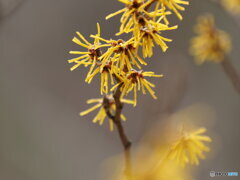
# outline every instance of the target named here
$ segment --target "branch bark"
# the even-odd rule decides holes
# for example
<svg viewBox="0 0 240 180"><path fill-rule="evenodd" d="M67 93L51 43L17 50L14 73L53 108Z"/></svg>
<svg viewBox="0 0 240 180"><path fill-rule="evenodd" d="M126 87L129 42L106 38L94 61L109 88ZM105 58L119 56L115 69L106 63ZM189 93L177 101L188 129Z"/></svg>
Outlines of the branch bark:
<svg viewBox="0 0 240 180"><path fill-rule="evenodd" d="M126 135L125 131L122 125L121 118L121 113L123 108L123 104L122 104L120 99L121 95L121 89L120 91L121 86L119 86L114 94L114 98L116 106L116 111L115 115L114 122L117 128L122 144L124 148L125 162L126 170L126 174L129 180L130 178L131 180L131 154L130 150L131 146L131 143Z"/></svg>
<svg viewBox="0 0 240 180"><path fill-rule="evenodd" d="M131 153L130 151L131 147L131 143L128 138L125 132L125 130L122 124L121 119L121 115L123 107L123 104L120 99L121 97L121 89L120 91L121 86L122 85L120 85L115 92L113 96L115 101L116 109L115 115L112 115L110 111L109 110L109 103L105 101L109 101L108 100L107 98L104 98L105 104L104 102L104 107L107 115L114 123L117 128L118 133L122 144L124 149L125 165L125 172L127 179L131 180L131 173L132 169L131 164Z"/></svg>

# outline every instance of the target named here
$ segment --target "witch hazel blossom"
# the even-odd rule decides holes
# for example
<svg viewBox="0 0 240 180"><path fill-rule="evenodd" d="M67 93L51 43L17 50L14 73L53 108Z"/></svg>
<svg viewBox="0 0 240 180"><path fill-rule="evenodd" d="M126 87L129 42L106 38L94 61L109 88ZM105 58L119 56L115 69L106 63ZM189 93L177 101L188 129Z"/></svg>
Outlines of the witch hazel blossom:
<svg viewBox="0 0 240 180"><path fill-rule="evenodd" d="M110 131L116 127L124 149L126 170L125 173L127 178L131 180L131 155L130 153L131 143L126 135L122 122L127 118L122 114L123 104L137 105L137 101L138 93L149 94L153 99L157 99L157 93L152 89L156 86L148 79L155 78L160 78L164 76L151 71L146 71L142 68L146 66L151 62L144 58L153 57L153 50L154 46L159 46L164 53L168 48L168 43L172 41L171 39L164 37L163 32L170 31L177 29L177 25L171 27L167 16L174 14L181 20L182 16L180 12L185 10L184 6L189 4L188 1L182 0L119 0L125 7L116 12L111 14L105 18L108 19L121 14L119 32L115 35L128 34L132 36L126 40L120 38L112 39L106 39L101 36L101 31L99 23L97 23L97 33L89 35L89 38L84 37L80 32L76 32L76 36L71 40L83 50L77 50L71 51L68 53L77 56L67 61L74 65L69 69L72 71L81 67L89 68L85 81L86 83L91 84L94 79L99 79L100 83L99 92L103 98L89 99L86 104L94 104L92 107L80 113L80 116L84 116L98 109L98 113L94 117L92 122L101 125L108 119ZM178 159L188 159L194 163L197 163L198 157L202 158L202 152L208 150L202 142L211 140L201 135L205 131L200 129L199 131L193 133L188 136L183 136L175 146L171 150L171 157ZM192 149L185 149L191 152L191 157L189 158L180 153L184 144L192 145L195 143L199 144ZM124 98L133 92L133 100ZM142 53L138 53L141 48ZM153 8L150 7L155 4Z"/></svg>

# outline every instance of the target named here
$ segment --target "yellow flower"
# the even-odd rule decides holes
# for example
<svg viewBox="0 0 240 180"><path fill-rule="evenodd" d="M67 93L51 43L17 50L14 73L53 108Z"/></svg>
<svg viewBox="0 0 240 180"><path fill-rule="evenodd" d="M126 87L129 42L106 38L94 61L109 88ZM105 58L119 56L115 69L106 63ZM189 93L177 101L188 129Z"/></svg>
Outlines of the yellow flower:
<svg viewBox="0 0 240 180"><path fill-rule="evenodd" d="M90 37L98 38L111 46L112 47L109 47L107 51L105 53L104 52L100 58L102 62L102 64L101 68L103 68L109 60L109 59L113 62L115 62L116 67L118 67L120 71L123 71L125 67L128 70L132 69L132 65L136 65L140 70L141 68L140 64L147 65L147 64L144 60L139 57L137 53L138 49L134 46L134 38L132 38L127 41L121 40L123 39L115 40L108 40L94 36L92 36Z"/></svg>
<svg viewBox="0 0 240 180"><path fill-rule="evenodd" d="M170 11L166 11L166 9L163 3L158 3L154 11L150 12L146 11L147 6L153 1L157 1L155 0L150 0L146 2L142 0L132 0L134 1L126 0L119 0L122 2L127 5L126 6L126 7L114 13L113 13L106 17L106 19L108 19L116 15L124 12L124 13L121 18L120 23L121 21L120 31L115 35L121 35L119 34L133 32L134 36L138 36L137 32L139 32L141 28L147 27L149 28L153 22L155 22L157 17L159 17L158 21L160 22L163 19L165 22L165 24L169 24L168 20L167 20L166 16L171 14L171 12Z"/></svg>
<svg viewBox="0 0 240 180"><path fill-rule="evenodd" d="M99 111L92 121L94 123L99 123L99 125L102 125L107 115L106 113L105 106L107 106L108 107L111 114L114 115L116 108L115 102L113 96L111 95L107 96L103 97L105 98L93 99L89 99L87 102L87 104L97 103L92 107L87 110L84 111L80 113L80 116L83 116L99 108L101 109ZM113 131L114 127L114 124L112 119L109 119L109 123L110 131ZM124 103L129 104L133 104L133 101L131 100L125 99L121 99L121 102ZM126 119L126 117L122 114L121 113L121 118L124 122Z"/></svg>
<svg viewBox="0 0 240 180"><path fill-rule="evenodd" d="M132 70L128 72L127 73L124 77L123 77L119 83L114 86L111 90L112 91L116 88L121 85L121 90L122 92L121 97L125 96L126 95L133 90L134 92L134 106L136 106L137 102L137 91L139 91L141 90L143 94L146 94L146 89L154 99L158 99L157 98L154 91L151 89L156 86L144 78L147 77L163 77L163 75L157 75L153 72L147 72Z"/></svg>
<svg viewBox="0 0 240 180"><path fill-rule="evenodd" d="M133 25L137 24L137 17L142 14L144 13L147 14L147 13L144 9L148 4L149 3L144 3L144 0L118 0L121 2L124 4L125 4L125 8L122 9L118 11L107 16L106 19L108 19L119 14L123 13L123 14L120 20L121 24L119 33L117 34L120 34L124 32L127 32Z"/></svg>
<svg viewBox="0 0 240 180"><path fill-rule="evenodd" d="M198 35L191 40L191 44L190 53L194 56L196 57L196 61L199 65L200 64L206 61L220 62L224 60L225 55L230 52L231 48L231 41L229 35L225 32L216 28L215 26L214 17L210 15L206 15L208 16L204 16L200 17L196 26L195 30L197 34Z"/></svg>
<svg viewBox="0 0 240 180"><path fill-rule="evenodd" d="M240 1L238 0L221 0L221 3L224 8L229 12L235 15L239 15L240 13Z"/></svg>
<svg viewBox="0 0 240 180"><path fill-rule="evenodd" d="M153 55L152 49L154 46L154 42L161 47L162 51L165 52L168 48L168 47L165 42L170 42L173 40L164 37L160 35L162 31L177 29L177 26L169 27L166 25L162 24L158 22L154 22L152 26L148 27L145 27L141 29L138 36L134 36L136 45L141 45L142 47L143 58L150 57Z"/></svg>
<svg viewBox="0 0 240 180"><path fill-rule="evenodd" d="M101 68L101 62L97 62L97 67L94 71L93 69L92 75L91 73L86 79L86 82L90 84L94 76L100 73L101 77L100 79L101 79L100 93L103 94L103 93L107 94L108 93L109 85L109 78L111 82L111 85L114 85L114 80L113 76L118 74L118 68L113 65L112 61L108 61L102 69Z"/></svg>
<svg viewBox="0 0 240 180"><path fill-rule="evenodd" d="M183 166L185 166L186 163L189 163L198 165L199 163L199 158L204 159L205 157L203 153L204 152L208 152L209 150L209 148L203 143L206 142L211 142L211 139L207 136L201 135L206 132L206 129L205 128L201 128L191 133L183 132L182 133L182 134L178 141L173 145L168 155L168 156L170 159L174 159Z"/></svg>
<svg viewBox="0 0 240 180"><path fill-rule="evenodd" d="M159 2L157 2L157 6L161 6L160 5L173 11L181 21L183 19L181 13L180 15L179 11L183 11L186 9L182 6L185 5L189 5L189 2L184 0L157 0ZM152 1L156 1L156 0L149 0Z"/></svg>
<svg viewBox="0 0 240 180"><path fill-rule="evenodd" d="M101 53L100 48L103 47L110 46L108 45L99 43L99 38L96 38L99 37L100 37L100 26L97 22L97 29L98 31L95 38L94 39L94 43L92 44L88 41L84 37L80 32L76 32L79 38L75 37L71 40L78 45L87 49L86 51L71 51L68 53L73 54L79 55L81 56L68 60L69 63L75 63L75 65L71 68L71 72L72 71L81 65L83 65L87 66L91 65L90 69L87 76L89 76L94 68L96 64L97 61L101 55Z"/></svg>

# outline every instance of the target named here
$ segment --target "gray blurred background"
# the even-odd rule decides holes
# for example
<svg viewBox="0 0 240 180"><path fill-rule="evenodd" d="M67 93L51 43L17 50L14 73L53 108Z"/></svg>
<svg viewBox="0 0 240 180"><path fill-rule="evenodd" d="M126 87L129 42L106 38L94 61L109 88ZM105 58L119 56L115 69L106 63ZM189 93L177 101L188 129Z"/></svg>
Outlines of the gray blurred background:
<svg viewBox="0 0 240 180"><path fill-rule="evenodd" d="M87 0L0 0L0 104L0 180L99 180L99 168L104 160L121 152L122 148L116 132L109 132L107 122L103 127L90 123L95 113L80 118L79 112L88 108L84 101L90 98L100 97L98 89L99 85L97 78L89 85L84 83L86 69L81 68L73 72L69 70L70 66L67 62L72 56L68 54L68 50L75 50L79 48L70 41L78 30L86 36L96 32L96 21L101 24L103 37L111 38L118 29L119 23L119 16L105 22L105 16L123 7L115 0ZM204 104L215 113L215 123L209 123L203 118L201 126L207 126L217 139L212 144L215 148L216 154L201 163L197 168L195 179L209 179L209 171L240 171L240 135L239 131L240 119L240 97L234 90L229 80L222 71L221 66L210 63L205 64L199 67L195 65L192 57L188 55L189 40L193 35L192 28L198 15L211 11L216 17L218 26L231 34L233 42L233 49L230 56L235 67L240 71L240 44L239 29L234 20L225 12L218 7L206 0L194 0L184 14L184 19L181 23L173 17L173 22L179 24L179 29L164 35L175 40L169 45L169 49L164 55L157 47L149 65L146 69L165 74L165 78L152 81L157 84L156 92L159 98L156 102L149 96L140 96L137 108L125 108L124 113L128 119L124 125L131 140L136 145L151 125L165 116L195 104ZM195 115L201 119L201 113Z"/></svg>

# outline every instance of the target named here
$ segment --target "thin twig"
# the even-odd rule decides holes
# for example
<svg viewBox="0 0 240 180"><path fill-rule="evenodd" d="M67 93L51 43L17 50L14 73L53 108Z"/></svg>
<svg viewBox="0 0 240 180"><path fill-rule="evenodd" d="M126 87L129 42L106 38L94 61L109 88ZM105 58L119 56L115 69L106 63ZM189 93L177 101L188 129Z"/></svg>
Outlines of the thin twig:
<svg viewBox="0 0 240 180"><path fill-rule="evenodd" d="M119 86L116 91L114 95L114 98L116 106L116 111L115 115L114 122L116 126L122 143L124 148L126 170L126 174L129 178L130 180L131 174L131 152L130 154L131 143L126 135L125 131L122 125L121 118L121 114L123 106L123 105L120 100L121 94L121 89L120 91L121 86Z"/></svg>
<svg viewBox="0 0 240 180"><path fill-rule="evenodd" d="M110 111L109 110L109 106L108 99L106 98L104 98L104 107L107 115L114 123L117 128L120 139L122 143L124 149L125 163L125 171L126 175L129 180L131 179L131 173L132 169L131 164L131 154L130 150L131 146L131 143L128 138L126 134L123 126L121 120L121 114L123 107L123 105L120 99L121 95L121 89L120 91L121 86L119 86L113 96L115 101L116 109L115 115L112 115Z"/></svg>
<svg viewBox="0 0 240 180"><path fill-rule="evenodd" d="M224 71L231 81L234 87L239 94L240 94L240 77L236 70L229 59L230 58L225 57L224 61L221 64L223 68Z"/></svg>
<svg viewBox="0 0 240 180"><path fill-rule="evenodd" d="M114 95L115 102L116 106L116 112L114 120L114 122L118 129L119 133L121 139L125 149L129 149L131 145L131 144L126 135L125 134L121 121L121 118L120 118L123 106L123 105L120 100L120 98L121 92L119 87Z"/></svg>

